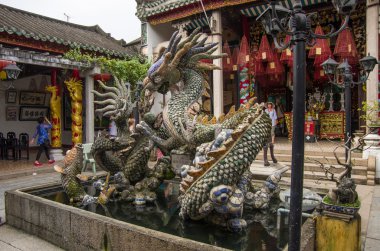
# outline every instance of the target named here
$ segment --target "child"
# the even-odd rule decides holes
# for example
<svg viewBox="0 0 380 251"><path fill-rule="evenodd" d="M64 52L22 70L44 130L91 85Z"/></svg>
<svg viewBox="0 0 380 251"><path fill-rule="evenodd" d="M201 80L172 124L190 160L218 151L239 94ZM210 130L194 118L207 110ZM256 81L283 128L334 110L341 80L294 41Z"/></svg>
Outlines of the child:
<svg viewBox="0 0 380 251"><path fill-rule="evenodd" d="M50 159L49 156L49 146L50 144L49 139L48 130L52 128L52 126L49 120L45 117L40 117L38 120L38 125L34 134L32 138L31 143L32 144L37 136L38 135L37 143L39 146L39 148L36 159L34 163L34 166L38 167L43 165L39 161L42 152L45 151L46 156L48 160L48 163L51 164L55 162L55 161Z"/></svg>

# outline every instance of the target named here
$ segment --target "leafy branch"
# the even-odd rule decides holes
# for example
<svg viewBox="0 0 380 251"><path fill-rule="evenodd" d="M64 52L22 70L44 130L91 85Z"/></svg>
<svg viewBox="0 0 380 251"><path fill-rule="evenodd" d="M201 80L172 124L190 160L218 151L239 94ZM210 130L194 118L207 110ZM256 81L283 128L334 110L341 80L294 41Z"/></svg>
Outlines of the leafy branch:
<svg viewBox="0 0 380 251"><path fill-rule="evenodd" d="M123 59L118 59L112 58L108 56L98 56L94 54L87 53L82 53L79 48L75 48L64 54L64 58L76 61L99 65L103 71L107 72L111 74L115 77L123 81L130 82L132 89L135 89L136 83L144 78L151 64L147 62L145 58L141 56L131 57L126 57Z"/></svg>

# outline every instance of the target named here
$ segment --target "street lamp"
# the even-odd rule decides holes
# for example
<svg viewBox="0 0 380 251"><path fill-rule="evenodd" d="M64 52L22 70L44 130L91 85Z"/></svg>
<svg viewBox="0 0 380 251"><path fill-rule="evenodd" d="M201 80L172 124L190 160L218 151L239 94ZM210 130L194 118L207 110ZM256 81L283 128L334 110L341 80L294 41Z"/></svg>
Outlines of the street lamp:
<svg viewBox="0 0 380 251"><path fill-rule="evenodd" d="M266 32L272 36L276 47L279 49L294 48L293 59L295 70L293 76L294 89L293 102L293 132L292 151L290 212L289 217L289 250L295 251L300 249L300 241L302 218L301 220L302 210L302 200L304 157L304 134L306 83L306 44L313 45L317 39L326 39L335 36L343 30L348 24L350 13L355 9L357 0L332 0L333 4L337 11L345 16L343 24L337 31L331 30L328 34L324 35L315 34L311 28L311 19L314 14L307 15L302 9L302 5L300 0L293 1L293 9L289 10L285 10L285 8L280 8L277 0L269 0L269 6L264 13L257 18L264 26ZM291 36L290 41L284 44L279 41L279 32Z"/></svg>
<svg viewBox="0 0 380 251"><path fill-rule="evenodd" d="M337 67L338 63L334 60L330 58L321 64L325 73L329 78L329 82L340 87L344 87L345 93L345 129L345 147L346 145L345 154L345 158L347 162L349 149L351 148L351 139L352 135L351 120L351 87L365 83L367 80L371 71L372 71L378 62L376 58L369 55L359 60L359 62L364 71L364 75L359 76L359 81L354 83L352 74L351 67L346 59ZM338 81L340 75L342 78L342 82ZM331 78L332 74L335 77Z"/></svg>

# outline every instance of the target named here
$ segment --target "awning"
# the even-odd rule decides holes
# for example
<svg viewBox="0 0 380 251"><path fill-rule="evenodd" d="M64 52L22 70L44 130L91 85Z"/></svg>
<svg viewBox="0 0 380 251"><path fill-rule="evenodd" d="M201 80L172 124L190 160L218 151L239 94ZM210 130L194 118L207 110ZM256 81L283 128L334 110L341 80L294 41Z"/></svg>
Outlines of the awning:
<svg viewBox="0 0 380 251"><path fill-rule="evenodd" d="M186 30L190 30L194 29L198 27L201 27L208 26L208 22L206 18L207 17L200 17L202 18L197 18L190 21L190 23L186 25L184 29ZM209 19L210 21L210 16Z"/></svg>
<svg viewBox="0 0 380 251"><path fill-rule="evenodd" d="M268 5L269 4L262 4L264 5L259 5L246 8L240 10L241 14L248 17L253 17L258 16L264 12ZM301 0L302 6L309 6L328 2L328 0ZM279 4L289 9L290 9L293 7L292 2L292 0L284 0L286 1L281 1Z"/></svg>

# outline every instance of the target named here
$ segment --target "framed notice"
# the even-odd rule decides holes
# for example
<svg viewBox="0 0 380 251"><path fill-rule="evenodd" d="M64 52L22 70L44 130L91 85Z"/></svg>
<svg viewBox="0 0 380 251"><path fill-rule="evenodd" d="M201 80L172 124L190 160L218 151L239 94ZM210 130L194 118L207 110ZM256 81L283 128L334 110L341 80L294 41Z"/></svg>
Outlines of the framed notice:
<svg viewBox="0 0 380 251"><path fill-rule="evenodd" d="M22 105L45 105L45 101L46 93L40 92L35 92L21 91L20 94L19 104Z"/></svg>
<svg viewBox="0 0 380 251"><path fill-rule="evenodd" d="M6 109L6 120L9 121L17 121L17 113L18 107L16 106L7 106Z"/></svg>
<svg viewBox="0 0 380 251"><path fill-rule="evenodd" d="M15 90L7 90L6 93L6 103L16 103L17 95L17 91Z"/></svg>
<svg viewBox="0 0 380 251"><path fill-rule="evenodd" d="M19 120L22 121L36 121L39 119L37 118L48 116L49 108L50 107L44 107L26 106L22 106L20 107L19 116Z"/></svg>

